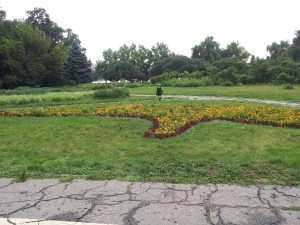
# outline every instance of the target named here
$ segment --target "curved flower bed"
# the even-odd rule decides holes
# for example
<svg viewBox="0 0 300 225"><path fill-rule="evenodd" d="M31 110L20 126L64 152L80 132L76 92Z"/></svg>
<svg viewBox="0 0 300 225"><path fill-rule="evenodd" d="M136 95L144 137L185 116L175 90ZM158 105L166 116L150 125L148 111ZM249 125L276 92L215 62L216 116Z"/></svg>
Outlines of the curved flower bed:
<svg viewBox="0 0 300 225"><path fill-rule="evenodd" d="M3 116L99 116L122 117L146 119L152 121L153 125L144 134L145 137L164 138L174 137L182 133L190 127L197 124L214 120L223 120L248 124L259 124L283 127L287 127L300 128L300 111L291 108L267 106L255 105L214 105L210 104L196 105L169 105L155 104L151 105L137 104L119 104L113 105L99 107L75 108L69 107L54 107L48 108L44 107L32 109L8 110L0 113Z"/></svg>

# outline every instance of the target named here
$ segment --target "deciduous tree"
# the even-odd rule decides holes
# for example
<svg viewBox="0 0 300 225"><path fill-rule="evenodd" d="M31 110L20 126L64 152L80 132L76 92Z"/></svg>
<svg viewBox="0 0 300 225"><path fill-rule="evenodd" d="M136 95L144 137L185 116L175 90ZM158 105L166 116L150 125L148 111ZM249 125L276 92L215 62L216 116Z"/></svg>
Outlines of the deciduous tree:
<svg viewBox="0 0 300 225"><path fill-rule="evenodd" d="M274 42L270 45L267 46L267 51L268 51L270 55L269 59L274 63L276 63L281 59L279 58L285 57L289 57L290 55L290 45L288 41L281 41L279 44L275 42Z"/></svg>
<svg viewBox="0 0 300 225"><path fill-rule="evenodd" d="M250 56L250 53L243 47L237 42L231 42L231 43L227 45L226 49L222 51L222 57L224 58L228 57L232 57L237 58L244 61L247 61Z"/></svg>
<svg viewBox="0 0 300 225"><path fill-rule="evenodd" d="M214 40L214 37L210 36L208 37L206 37L205 40L198 45L195 45L192 49L192 58L205 60L206 61L210 63L212 63L215 61L219 60L221 57L221 51L219 43Z"/></svg>
<svg viewBox="0 0 300 225"><path fill-rule="evenodd" d="M300 30L299 30L295 32L296 37L293 40L293 42L291 46L291 55L294 61L299 63L300 61Z"/></svg>

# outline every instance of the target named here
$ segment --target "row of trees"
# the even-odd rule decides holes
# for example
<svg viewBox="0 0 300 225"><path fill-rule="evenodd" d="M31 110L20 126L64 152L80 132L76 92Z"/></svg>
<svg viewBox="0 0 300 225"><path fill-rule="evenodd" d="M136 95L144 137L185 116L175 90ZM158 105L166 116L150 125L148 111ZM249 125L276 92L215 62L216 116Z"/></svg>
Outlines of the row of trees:
<svg viewBox="0 0 300 225"><path fill-rule="evenodd" d="M220 44L211 36L207 37L204 41L192 48L192 58L172 53L166 44L158 43L150 49L148 49L141 45L137 46L133 43L131 46L123 45L116 51L109 49L103 52L103 60L97 62L95 73L97 77L107 80L119 80L123 79L130 80L148 80L152 76L156 76L166 72L176 71L181 73L186 71L189 72L200 71L203 76L209 76L234 83L267 83L271 82L282 83L288 82L293 83L299 82L300 78L299 64L300 60L300 31L297 31L291 45L286 40L279 43L273 43L266 48L271 55L265 59L261 59L252 55L242 46L237 42L233 42L227 45L225 49L220 48Z"/></svg>
<svg viewBox="0 0 300 225"><path fill-rule="evenodd" d="M66 84L78 84L92 81L92 77L113 81L124 80L122 79L133 81L138 80L147 81L152 76L156 76L166 72L176 71L181 73L199 71L202 76L207 76L234 83L249 83L274 82L281 83L285 82L296 83L300 80L299 64L300 60L300 30L296 32L292 43L284 41L267 46L267 50L271 55L264 60L251 55L246 49L237 42L230 43L223 50L220 45L211 35L199 44L193 47L191 57L174 54L165 43L158 43L149 49L142 45L123 45L117 50L109 49L103 52L103 60L97 62L93 75L91 70L92 62L86 58L86 50L81 46L78 35L74 34L71 29L64 29L50 19L49 15L44 8L36 8L26 12L27 17L23 20L6 20L6 11L0 10L0 88L13 88L19 86L54 86Z"/></svg>
<svg viewBox="0 0 300 225"><path fill-rule="evenodd" d="M27 17L24 21L16 20L6 20L6 12L0 9L0 88L13 88L19 86L55 86L67 83L79 83L91 81L91 62L87 60L84 49L80 46L80 41L77 35L73 33L71 29L65 30L52 21L44 8L35 8L34 10L26 12Z"/></svg>
<svg viewBox="0 0 300 225"><path fill-rule="evenodd" d="M103 61L98 61L96 65L95 72L96 76L102 78L106 80L114 80L116 81L124 79L127 80L149 80L150 76L150 70L154 63L174 55L170 50L166 44L158 43L150 49L149 49L142 45L136 46L138 45L133 44L129 46L125 45L122 46L116 51L109 49L103 52Z"/></svg>

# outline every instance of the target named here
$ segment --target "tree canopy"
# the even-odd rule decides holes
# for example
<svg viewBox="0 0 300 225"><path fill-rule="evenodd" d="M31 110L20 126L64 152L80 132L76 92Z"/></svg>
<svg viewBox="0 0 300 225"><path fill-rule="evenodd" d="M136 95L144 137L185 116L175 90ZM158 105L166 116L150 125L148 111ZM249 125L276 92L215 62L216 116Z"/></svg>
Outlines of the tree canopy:
<svg viewBox="0 0 300 225"><path fill-rule="evenodd" d="M113 49L108 49L103 52L103 61L98 61L95 68L97 76L103 78L107 80L112 80L117 81L123 79L131 81L136 80L149 80L150 76L150 70L155 62L170 57L172 54L169 48L166 44L162 43L158 43L150 49L149 49L142 45L131 44L131 46L123 45L116 51L111 50ZM128 74L128 71L132 71L132 75Z"/></svg>
<svg viewBox="0 0 300 225"><path fill-rule="evenodd" d="M27 11L25 20L7 20L5 11L0 8L0 88L14 88L20 86L55 86L67 84L79 84L101 78L112 81L126 80L133 81L148 81L151 77L171 72L180 73L191 73L198 74L197 78L203 77L212 78L219 83L229 81L234 84L241 83L300 83L300 30L296 31L292 43L283 40L278 43L274 42L266 47L270 55L264 59L253 56L237 41L229 43L226 48L222 48L212 35L192 47L192 57L174 54L170 49L167 44L159 42L149 48L142 45L133 44L120 46L117 50L108 49L103 52L103 59L96 62L95 69L92 74L92 62L87 58L85 48L81 46L81 42L78 35L69 28L65 29L58 24L51 20L50 16L44 8L36 8Z"/></svg>
<svg viewBox="0 0 300 225"><path fill-rule="evenodd" d="M65 30L51 20L49 15L44 8L37 8L27 12L27 17L24 21L14 20L6 20L6 11L0 10L0 88L13 88L19 86L55 86L65 84L68 79L65 76L64 67L68 54L68 49L75 40L80 43L78 35L74 34L71 29ZM82 47L80 50L84 50Z"/></svg>
<svg viewBox="0 0 300 225"><path fill-rule="evenodd" d="M79 43L75 40L72 44L69 50L67 59L65 63L64 64L64 73L65 79L69 82L71 81L76 83L76 85L83 83L87 83L92 81L92 77L91 72L92 72L91 67L91 63L87 58Z"/></svg>

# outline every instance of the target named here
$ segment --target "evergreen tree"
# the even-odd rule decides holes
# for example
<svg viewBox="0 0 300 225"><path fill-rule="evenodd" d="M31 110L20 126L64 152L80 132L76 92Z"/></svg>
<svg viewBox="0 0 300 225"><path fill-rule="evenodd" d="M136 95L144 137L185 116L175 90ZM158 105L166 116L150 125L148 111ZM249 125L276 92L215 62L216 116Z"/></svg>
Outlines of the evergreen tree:
<svg viewBox="0 0 300 225"><path fill-rule="evenodd" d="M70 47L68 55L67 60L64 65L64 71L65 79L70 82L71 81L75 82L76 84L77 85L81 83L87 83L92 81L92 77L91 72L92 72L91 67L91 63L87 58L84 51L82 49L77 41L74 41Z"/></svg>

